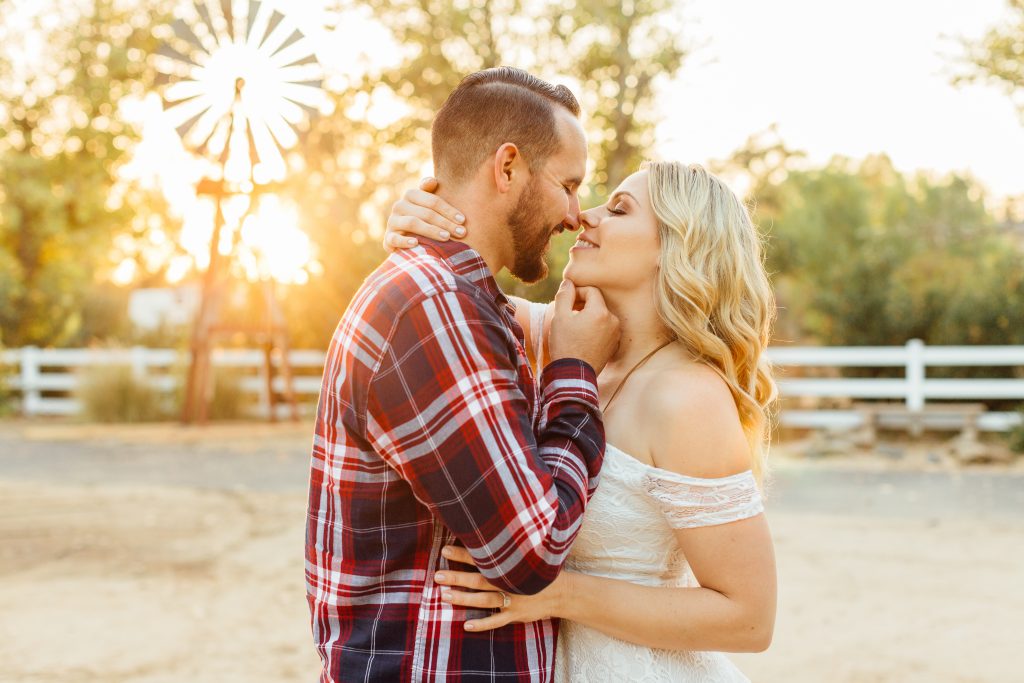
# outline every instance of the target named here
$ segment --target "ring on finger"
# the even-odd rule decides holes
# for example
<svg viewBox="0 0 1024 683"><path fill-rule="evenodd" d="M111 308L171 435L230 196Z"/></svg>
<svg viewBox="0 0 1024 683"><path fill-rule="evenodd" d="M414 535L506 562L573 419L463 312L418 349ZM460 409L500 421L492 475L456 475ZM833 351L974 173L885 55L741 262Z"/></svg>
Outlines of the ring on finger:
<svg viewBox="0 0 1024 683"><path fill-rule="evenodd" d="M511 600L510 596L503 591L498 591L502 598L502 605L497 609L502 610L507 608L511 605Z"/></svg>

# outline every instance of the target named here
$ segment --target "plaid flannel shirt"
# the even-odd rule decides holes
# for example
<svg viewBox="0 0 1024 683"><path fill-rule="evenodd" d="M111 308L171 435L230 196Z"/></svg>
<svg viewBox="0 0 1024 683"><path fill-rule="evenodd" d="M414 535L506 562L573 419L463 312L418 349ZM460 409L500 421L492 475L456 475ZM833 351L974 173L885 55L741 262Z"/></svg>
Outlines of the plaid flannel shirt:
<svg viewBox="0 0 1024 683"><path fill-rule="evenodd" d="M557 576L580 526L585 506L596 486L605 444L593 368L580 360L564 359L549 364L536 382L524 351L523 331L513 318L514 307L498 288L480 255L462 243L425 242L422 246L391 255L365 282L340 321L327 355L313 445L306 542L306 581L315 643L323 663L321 681L552 681L557 622L547 620L476 633L465 631L462 623L485 613L444 603L432 576L437 570L462 568L439 555L443 544L464 544L486 578L509 593L538 593Z"/></svg>

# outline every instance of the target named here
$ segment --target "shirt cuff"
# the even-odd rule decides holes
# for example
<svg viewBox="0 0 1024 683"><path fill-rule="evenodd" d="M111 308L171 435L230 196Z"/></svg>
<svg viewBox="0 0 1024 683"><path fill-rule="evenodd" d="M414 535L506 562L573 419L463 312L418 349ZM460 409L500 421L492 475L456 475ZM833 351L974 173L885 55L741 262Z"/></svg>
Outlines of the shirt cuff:
<svg viewBox="0 0 1024 683"><path fill-rule="evenodd" d="M579 359L563 358L551 362L543 369L540 380L541 398L545 414L552 405L564 402L578 402L583 403L599 411L600 407L598 397L596 371L587 363Z"/></svg>

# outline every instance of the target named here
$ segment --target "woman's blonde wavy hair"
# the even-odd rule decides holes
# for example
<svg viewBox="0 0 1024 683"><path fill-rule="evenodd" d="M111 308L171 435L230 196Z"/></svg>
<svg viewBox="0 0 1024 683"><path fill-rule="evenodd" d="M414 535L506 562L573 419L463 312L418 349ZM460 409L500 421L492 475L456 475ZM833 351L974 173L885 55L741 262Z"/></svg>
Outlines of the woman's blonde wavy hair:
<svg viewBox="0 0 1024 683"><path fill-rule="evenodd" d="M769 407L778 394L766 353L775 314L774 297L763 262L762 240L743 202L722 181L699 165L660 161L643 163L642 169L647 171L650 197L657 220L661 249L655 287L656 307L662 320L697 361L705 363L724 379L731 390L750 449L752 471L760 483L764 480L770 432Z"/></svg>

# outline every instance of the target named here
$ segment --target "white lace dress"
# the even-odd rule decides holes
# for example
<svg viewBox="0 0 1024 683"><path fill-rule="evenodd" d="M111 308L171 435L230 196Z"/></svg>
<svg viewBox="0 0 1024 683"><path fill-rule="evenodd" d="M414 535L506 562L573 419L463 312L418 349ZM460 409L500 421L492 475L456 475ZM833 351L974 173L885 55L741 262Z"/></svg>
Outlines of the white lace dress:
<svg viewBox="0 0 1024 683"><path fill-rule="evenodd" d="M704 479L685 476L647 465L609 444L606 449L599 486L588 506L565 568L570 570L652 586L694 587L699 586L676 540L673 529L711 526L753 517L763 511L762 499L751 471L720 479ZM625 642L578 623L561 620L556 656L556 683L729 683L750 682L723 653L654 649ZM530 332L534 350L543 348L542 332L546 304L530 304ZM539 376L541 360L535 359Z"/></svg>
<svg viewBox="0 0 1024 683"><path fill-rule="evenodd" d="M653 586L698 586L674 535L673 528L689 528L714 525L752 517L764 509L751 471L720 479L691 478L650 466L608 444L598 488L588 506L580 533L574 543L566 569ZM557 683L648 682L720 683L750 682L723 653L653 649L625 642L578 623L562 619L556 655L556 679Z"/></svg>

